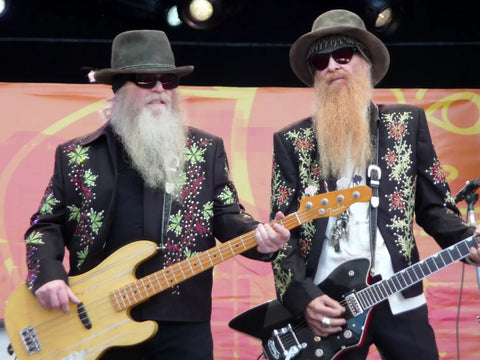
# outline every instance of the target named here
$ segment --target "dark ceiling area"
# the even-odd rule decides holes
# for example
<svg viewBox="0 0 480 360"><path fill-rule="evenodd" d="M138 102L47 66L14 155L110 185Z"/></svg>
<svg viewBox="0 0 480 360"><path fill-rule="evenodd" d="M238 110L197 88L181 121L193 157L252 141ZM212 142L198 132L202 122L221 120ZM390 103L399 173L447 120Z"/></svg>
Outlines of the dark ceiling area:
<svg viewBox="0 0 480 360"><path fill-rule="evenodd" d="M194 29L185 24L172 28L164 20L167 7L178 2L171 0L45 0L41 1L23 0L7 0L6 12L0 19L0 82L32 82L87 83L88 69L110 67L111 40L120 32L135 29L161 29L167 33L174 51L177 65L195 65L195 72L182 80L182 84L205 86L299 87L304 86L294 75L289 65L288 55L291 44L300 36L309 31L315 18L324 11L335 8L345 8L356 12L366 20L368 6L381 0L223 0L227 7L232 12L225 22L210 30ZM378 34L390 50L391 62L389 73L378 86L384 88L480 88L480 0L394 0L402 10L401 23L393 34Z"/></svg>

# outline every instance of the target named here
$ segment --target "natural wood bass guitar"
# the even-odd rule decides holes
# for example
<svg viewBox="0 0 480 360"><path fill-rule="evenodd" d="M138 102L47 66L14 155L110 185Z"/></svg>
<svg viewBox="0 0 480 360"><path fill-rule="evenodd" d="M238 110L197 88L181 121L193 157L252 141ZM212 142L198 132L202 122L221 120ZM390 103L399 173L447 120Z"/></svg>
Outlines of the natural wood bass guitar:
<svg viewBox="0 0 480 360"><path fill-rule="evenodd" d="M276 299L259 305L242 313L230 321L229 326L234 329L261 340L265 357L269 360L325 360L338 359L344 352L362 345L370 313L373 307L386 299L391 295L406 289L419 282L426 277L469 255L471 247L477 247L478 241L476 236L471 236L444 250L406 268L387 279L368 285L370 265L370 260L365 258L351 260L339 266L331 272L327 278L318 285L319 288L346 308L345 316L347 323L340 332L323 338L316 335L303 318L294 318L288 310Z"/></svg>
<svg viewBox="0 0 480 360"><path fill-rule="evenodd" d="M60 310L44 310L24 283L16 289L8 298L5 310L5 321L6 329L14 351L19 360L71 360L98 359L109 347L133 345L151 338L157 332L157 324L153 321L136 322L130 316L130 309L153 296L257 245L254 230L243 235L161 270L139 279L135 275L135 271L139 264L157 253L157 244L150 241L138 241L125 246L113 253L97 266L86 273L68 278L72 290L82 303L78 305L71 304L69 313L65 314ZM311 220L323 217L336 216L344 212L352 203L369 201L372 191L365 185L344 190L331 192L302 199L298 211L287 216L279 221L288 229L292 229Z"/></svg>

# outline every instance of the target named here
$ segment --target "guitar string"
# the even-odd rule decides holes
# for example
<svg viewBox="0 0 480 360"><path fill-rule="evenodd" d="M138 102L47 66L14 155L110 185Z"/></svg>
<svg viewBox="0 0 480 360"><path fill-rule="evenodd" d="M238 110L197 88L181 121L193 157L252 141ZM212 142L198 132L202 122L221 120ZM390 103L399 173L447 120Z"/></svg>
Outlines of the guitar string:
<svg viewBox="0 0 480 360"><path fill-rule="evenodd" d="M71 313L59 316L48 321L38 325L36 328L37 333L43 336L46 335L46 338L54 338L54 335L64 331L71 326L67 324L74 322L72 325L78 325L77 314L74 310ZM109 294L84 305L87 310L88 307L87 316L88 316L98 321L98 316L102 314L110 315L112 299L109 297L119 289L113 291ZM300 210L296 213L291 214L280 220L272 222L271 225L272 225L278 222L290 229L296 224L300 225L309 220L305 220L299 224L299 218L313 213L318 212L319 208L311 208L313 209ZM132 284L138 284L139 281L142 281L146 278L142 278L131 284L123 287L124 288L128 288L127 295L135 294L134 297L140 295L144 301L145 294L150 297L148 289L145 289L145 293L137 285L137 290L141 290L139 294L132 290ZM256 242L254 232L250 232L223 244L224 245L232 241L245 239L242 241L249 241L248 246L254 247ZM199 254L196 258L201 262L204 262L206 257L208 257L208 261L213 264L207 268L213 267L214 264L208 252L212 250L211 249ZM180 273L176 273L177 269L174 268L172 273L177 285L177 277L184 277L185 273L180 268ZM157 293L166 289L172 286L167 284L167 286L161 285L157 278L160 289ZM230 248L227 255L231 257L236 254L233 249ZM179 267L181 262L170 266L172 267ZM225 249L220 249L220 257L224 260L221 251ZM194 257L183 261L188 261L196 257ZM234 255L229 255L231 251ZM43 330L42 326L47 326ZM160 271L163 271L170 268L167 268ZM107 302L103 300L108 299ZM56 325L60 325L60 328ZM183 278L180 282L184 280Z"/></svg>

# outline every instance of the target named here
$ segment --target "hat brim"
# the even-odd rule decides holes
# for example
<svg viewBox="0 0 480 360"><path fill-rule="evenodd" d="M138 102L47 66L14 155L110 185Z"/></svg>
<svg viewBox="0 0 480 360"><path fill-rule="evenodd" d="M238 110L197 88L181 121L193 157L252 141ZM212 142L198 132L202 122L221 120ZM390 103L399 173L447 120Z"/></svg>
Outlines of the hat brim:
<svg viewBox="0 0 480 360"><path fill-rule="evenodd" d="M310 70L307 57L310 48L315 41L321 38L331 35L346 35L362 43L367 49L372 65L372 81L374 85L378 84L383 78L388 70L390 62L390 56L388 50L381 40L371 33L358 27L346 26L334 26L310 32L300 37L292 46L290 50L290 64L294 72L300 80L309 86L313 86L314 80L314 76Z"/></svg>
<svg viewBox="0 0 480 360"><path fill-rule="evenodd" d="M188 75L194 70L194 66L188 65L189 66L184 66L172 68L158 67L145 68L144 65L141 69L139 68L132 67L121 69L114 69L108 68L99 70L94 73L94 77L97 83L106 84L112 84L113 78L114 76L122 74L175 74L180 78L184 77Z"/></svg>

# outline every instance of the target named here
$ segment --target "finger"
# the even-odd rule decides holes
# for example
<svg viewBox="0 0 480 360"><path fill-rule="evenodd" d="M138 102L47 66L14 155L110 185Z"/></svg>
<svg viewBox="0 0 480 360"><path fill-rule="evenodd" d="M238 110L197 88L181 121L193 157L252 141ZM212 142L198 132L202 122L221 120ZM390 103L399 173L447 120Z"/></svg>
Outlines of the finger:
<svg viewBox="0 0 480 360"><path fill-rule="evenodd" d="M81 302L81 301L73 292L70 287L67 287L67 291L69 300L70 301L75 304L80 304Z"/></svg>
<svg viewBox="0 0 480 360"><path fill-rule="evenodd" d="M70 310L70 304L68 291L68 287L66 286L58 289L57 294L58 307L65 313L68 313Z"/></svg>

